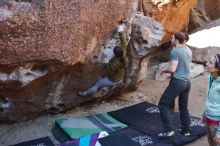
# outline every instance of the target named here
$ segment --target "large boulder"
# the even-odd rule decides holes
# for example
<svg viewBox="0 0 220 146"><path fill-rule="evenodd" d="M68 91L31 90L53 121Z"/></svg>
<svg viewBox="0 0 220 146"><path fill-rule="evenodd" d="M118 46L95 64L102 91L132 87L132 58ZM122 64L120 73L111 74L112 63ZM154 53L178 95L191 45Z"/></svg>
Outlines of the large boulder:
<svg viewBox="0 0 220 146"><path fill-rule="evenodd" d="M189 22L188 31L190 32L194 32L194 30L202 26L206 23L216 19L220 18L220 1L218 0L197 0L197 2L194 6L190 11L189 18Z"/></svg>
<svg viewBox="0 0 220 146"><path fill-rule="evenodd" d="M190 13L190 17L189 26L188 28L189 32L194 32L195 30L196 29L203 26L206 23L210 21L215 20L219 18L220 18L220 1L218 0L198 0L197 4L195 5L193 9L191 9Z"/></svg>
<svg viewBox="0 0 220 146"><path fill-rule="evenodd" d="M128 91L136 90L141 79L140 73L143 73L142 66L146 66L147 62L148 64L148 59L145 58L148 58L154 52L157 47L161 45L162 38L164 37L165 33L163 28L161 24L153 19L149 17L145 17L142 13L139 13L132 18L131 31L130 37L131 36L128 46L129 63L125 76L124 88Z"/></svg>
<svg viewBox="0 0 220 146"><path fill-rule="evenodd" d="M98 64L94 63L90 64L82 64L78 63L74 65L68 65L61 62L52 61L46 62L47 61L39 62L29 62L28 65L24 64L19 66L9 65L11 66L0 65L0 71L2 76L5 80L0 81L0 121L5 123L21 121L33 118L41 114L63 112L75 106L90 100L95 99L99 100L118 95L123 92L134 90L138 87L140 71L142 62L151 54L155 47L159 46L164 34L163 28L160 23L149 17L143 16L143 14L136 14L131 22L131 36L127 50L129 61L129 66L126 70L126 74L122 83L114 88L107 88L99 90L99 92L93 95L86 97L81 97L77 95L77 91L85 90L91 86L103 75L105 71L102 64ZM23 76L29 77L35 80L25 80ZM13 75L13 80L9 77Z"/></svg>
<svg viewBox="0 0 220 146"><path fill-rule="evenodd" d="M191 32L192 32L196 29L202 26L208 22L210 21L210 19L207 15L206 13L195 7L196 8L193 8L190 10L189 21L188 31Z"/></svg>
<svg viewBox="0 0 220 146"><path fill-rule="evenodd" d="M212 20L214 20L220 18L220 1L218 0L198 0L197 4L196 4L195 8L199 10L204 14L210 18Z"/></svg>
<svg viewBox="0 0 220 146"><path fill-rule="evenodd" d="M40 66L33 62L32 61L32 66L29 70L36 70L44 69L41 71L47 71L47 74L34 80L26 85L21 84L18 80L14 80L0 81L0 122L8 123L21 121L34 118L39 115L47 113L54 113L63 112L81 103L91 100L94 97L85 97L85 98L77 96L77 91L87 88L93 84L103 73L103 69L102 65L92 64L84 65L80 64L76 64L72 66L62 64L58 69L57 66L57 62L49 63L41 62Z"/></svg>
<svg viewBox="0 0 220 146"><path fill-rule="evenodd" d="M87 0L0 0L0 43L1 45L0 50L1 54L0 63L3 64L23 62L35 59L46 60L54 59L72 64L76 62L82 61L94 60L94 56L97 56L100 46L102 43L104 38L111 34L118 21L131 11L131 0L101 0L97 1Z"/></svg>
<svg viewBox="0 0 220 146"><path fill-rule="evenodd" d="M163 42L167 42L170 40L171 36L174 32L185 30L187 29L189 21L189 13L191 8L196 4L197 0L168 0L164 1L152 0L140 0L139 6L139 10L145 12L143 13L147 16L149 16L160 22L164 28L166 34L163 40Z"/></svg>

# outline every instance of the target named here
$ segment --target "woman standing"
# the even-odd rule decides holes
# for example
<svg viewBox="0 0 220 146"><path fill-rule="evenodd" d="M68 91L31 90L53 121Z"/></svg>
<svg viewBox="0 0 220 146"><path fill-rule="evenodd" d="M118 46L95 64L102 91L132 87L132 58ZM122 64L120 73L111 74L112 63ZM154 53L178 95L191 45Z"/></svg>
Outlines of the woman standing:
<svg viewBox="0 0 220 146"><path fill-rule="evenodd" d="M206 125L207 134L209 143L210 146L220 146L220 56L218 53L217 55L211 58L206 64L206 68L207 72L210 72L210 77L207 94L206 97L206 106L204 114L204 121Z"/></svg>

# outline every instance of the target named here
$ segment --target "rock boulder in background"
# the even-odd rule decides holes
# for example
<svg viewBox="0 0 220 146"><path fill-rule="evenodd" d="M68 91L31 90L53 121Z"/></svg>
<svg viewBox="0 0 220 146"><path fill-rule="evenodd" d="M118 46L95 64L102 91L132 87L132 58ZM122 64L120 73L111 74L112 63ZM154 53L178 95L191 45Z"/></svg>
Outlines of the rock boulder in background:
<svg viewBox="0 0 220 146"><path fill-rule="evenodd" d="M210 21L210 19L207 15L206 13L195 7L196 8L193 8L190 10L189 21L188 31L191 32L196 31L194 30L202 26L208 22Z"/></svg>
<svg viewBox="0 0 220 146"><path fill-rule="evenodd" d="M190 13L190 17L189 28L188 27L189 32L195 32L195 28L196 29L203 26L204 25L208 22L215 20L220 18L220 1L218 0L198 0L197 3L191 11Z"/></svg>
<svg viewBox="0 0 220 146"><path fill-rule="evenodd" d="M142 62L144 61L143 60L150 56L155 49L160 45L161 41L165 34L164 30L161 24L153 19L152 18L143 16L141 13L136 15L132 18L131 31L132 29L130 37L131 36L128 47L129 63L125 76L125 86L124 88L129 91L136 90L138 86L140 79L140 75L142 67L142 65L147 63Z"/></svg>
<svg viewBox="0 0 220 146"><path fill-rule="evenodd" d="M218 0L198 0L197 4L196 4L195 8L199 10L208 17L212 20L216 20L216 19L220 18L220 1Z"/></svg>
<svg viewBox="0 0 220 146"><path fill-rule="evenodd" d="M170 40L171 36L174 32L185 30L187 30L189 19L189 13L191 8L196 4L197 0L168 0L164 1L152 0L140 0L139 6L139 10L145 12L143 13L147 16L149 16L160 22L164 28L166 34L163 40L163 42L167 42Z"/></svg>

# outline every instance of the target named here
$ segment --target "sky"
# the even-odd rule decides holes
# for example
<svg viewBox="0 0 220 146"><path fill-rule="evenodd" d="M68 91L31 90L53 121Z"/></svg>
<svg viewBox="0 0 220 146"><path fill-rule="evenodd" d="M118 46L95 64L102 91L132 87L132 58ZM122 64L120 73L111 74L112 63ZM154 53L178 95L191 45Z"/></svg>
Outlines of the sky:
<svg viewBox="0 0 220 146"><path fill-rule="evenodd" d="M188 42L187 41L187 45L188 45L198 48L203 48L211 46L220 47L220 26L215 26L217 27L213 27L209 29L205 29L201 31L199 31L191 35L190 34L190 38Z"/></svg>

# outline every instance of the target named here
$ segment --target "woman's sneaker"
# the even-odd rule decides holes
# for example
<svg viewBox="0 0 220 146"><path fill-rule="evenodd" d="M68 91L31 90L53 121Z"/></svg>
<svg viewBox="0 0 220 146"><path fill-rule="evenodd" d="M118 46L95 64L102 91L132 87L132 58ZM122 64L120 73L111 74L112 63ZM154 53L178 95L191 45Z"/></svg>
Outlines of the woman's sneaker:
<svg viewBox="0 0 220 146"><path fill-rule="evenodd" d="M169 137L174 136L175 132L174 131L171 131L167 132L163 132L157 135L160 137Z"/></svg>
<svg viewBox="0 0 220 146"><path fill-rule="evenodd" d="M184 132L183 135L186 136L191 136L191 134L188 130L188 132Z"/></svg>
<svg viewBox="0 0 220 146"><path fill-rule="evenodd" d="M190 131L183 131L182 129L178 129L178 130L182 135L187 136L191 136L191 135Z"/></svg>

